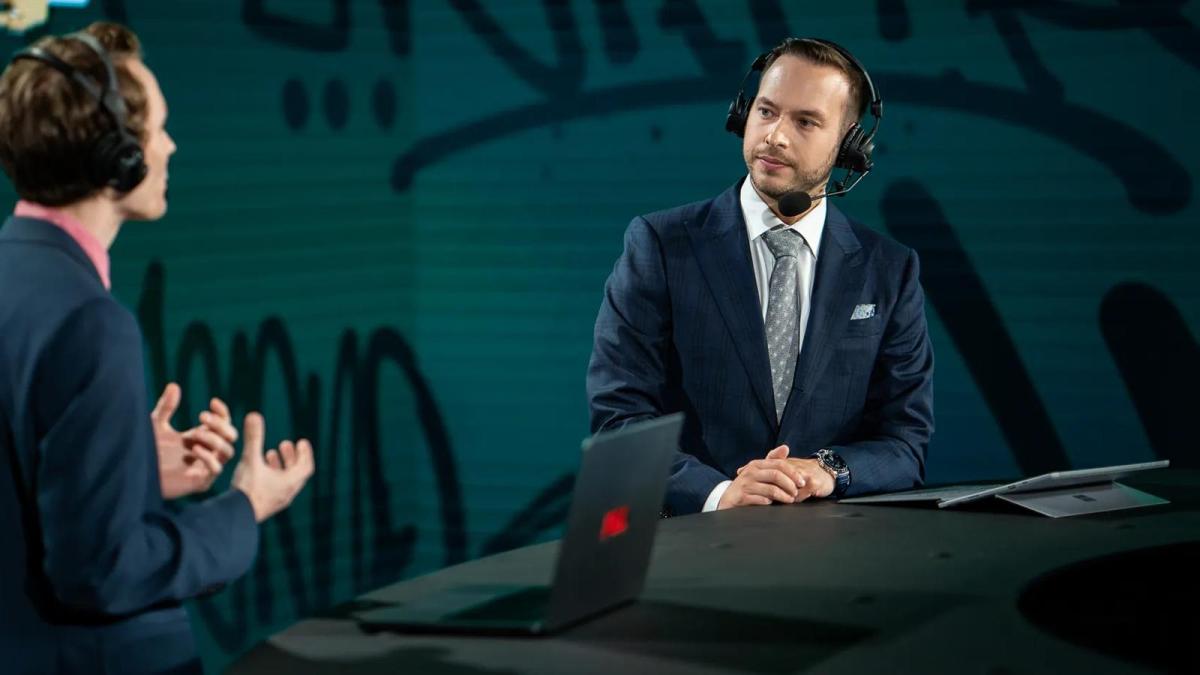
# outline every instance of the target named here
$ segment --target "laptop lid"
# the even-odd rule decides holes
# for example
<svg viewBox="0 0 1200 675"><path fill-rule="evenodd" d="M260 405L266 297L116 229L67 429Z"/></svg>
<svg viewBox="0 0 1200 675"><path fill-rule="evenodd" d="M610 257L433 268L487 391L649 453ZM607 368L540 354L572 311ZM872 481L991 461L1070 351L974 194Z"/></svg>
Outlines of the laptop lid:
<svg viewBox="0 0 1200 675"><path fill-rule="evenodd" d="M628 425L621 429L597 434L583 442L583 455L558 559L546 616L545 630L553 631L607 609L634 600L643 588L671 464L684 420L682 412Z"/></svg>

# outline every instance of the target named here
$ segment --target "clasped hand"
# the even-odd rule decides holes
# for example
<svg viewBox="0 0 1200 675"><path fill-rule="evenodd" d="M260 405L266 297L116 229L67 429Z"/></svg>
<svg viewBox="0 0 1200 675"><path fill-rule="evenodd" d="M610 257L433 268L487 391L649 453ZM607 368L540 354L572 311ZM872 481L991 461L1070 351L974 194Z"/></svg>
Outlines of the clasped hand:
<svg viewBox="0 0 1200 675"><path fill-rule="evenodd" d="M753 460L737 470L737 474L720 499L717 509L751 505L768 505L774 502L785 503L798 503L813 497L825 497L832 494L835 485L833 477L821 467L816 459L788 458L789 449L787 445L781 445L769 451L763 459Z"/></svg>

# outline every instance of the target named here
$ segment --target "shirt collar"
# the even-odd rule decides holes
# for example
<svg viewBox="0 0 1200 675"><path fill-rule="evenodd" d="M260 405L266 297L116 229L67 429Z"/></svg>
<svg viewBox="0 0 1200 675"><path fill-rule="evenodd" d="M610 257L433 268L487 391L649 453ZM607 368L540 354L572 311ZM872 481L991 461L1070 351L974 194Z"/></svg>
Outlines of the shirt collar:
<svg viewBox="0 0 1200 675"><path fill-rule="evenodd" d="M782 226L782 222L762 199L752 185L750 177L746 177L740 191L740 203L746 225L748 236L751 242L760 237L773 227ZM811 210L795 223L785 228L795 231L801 235L812 252L815 260L818 256L821 239L827 215L827 198L820 198Z"/></svg>
<svg viewBox="0 0 1200 675"><path fill-rule="evenodd" d="M94 266L105 288L111 290L110 273L110 261L107 249L99 240L86 229L80 221L64 211L25 200L19 200L14 210L14 216L40 220L52 223L66 232L80 246Z"/></svg>

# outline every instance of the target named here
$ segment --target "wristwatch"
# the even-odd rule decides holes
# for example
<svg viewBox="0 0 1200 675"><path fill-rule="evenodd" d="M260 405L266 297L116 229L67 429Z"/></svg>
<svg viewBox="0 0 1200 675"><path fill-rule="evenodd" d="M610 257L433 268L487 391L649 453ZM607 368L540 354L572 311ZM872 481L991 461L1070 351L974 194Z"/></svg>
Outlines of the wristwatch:
<svg viewBox="0 0 1200 675"><path fill-rule="evenodd" d="M849 467L839 455L828 449L822 448L814 456L820 466L834 478L835 482L834 490L830 496L839 497L844 494L850 483L850 474Z"/></svg>

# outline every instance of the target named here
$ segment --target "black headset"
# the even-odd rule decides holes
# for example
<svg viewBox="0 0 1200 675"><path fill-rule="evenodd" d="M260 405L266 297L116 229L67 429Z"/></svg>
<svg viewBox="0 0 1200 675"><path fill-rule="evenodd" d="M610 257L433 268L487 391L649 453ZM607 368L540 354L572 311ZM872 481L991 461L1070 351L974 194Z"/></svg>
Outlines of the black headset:
<svg viewBox="0 0 1200 675"><path fill-rule="evenodd" d="M816 38L788 38L783 44L757 57L744 77L736 97L730 105L724 128L739 137L743 137L752 100L745 97L745 88L750 76L756 72L762 72L772 54L781 53L783 48L794 41L817 43L830 47L842 55L863 75L870 97L869 109L874 119L873 127L866 133L858 121L849 128L842 140L834 163L834 167L848 170L847 177L837 184L841 191L852 173L859 173L859 179L873 168L872 154L874 149L873 141L882 117L882 101L865 67L846 49L832 41Z"/></svg>
<svg viewBox="0 0 1200 675"><path fill-rule="evenodd" d="M121 193L129 193L145 178L147 170L142 149L136 137L128 128L126 120L126 105L120 93L116 73L108 53L94 36L81 32L63 37L84 43L95 53L104 65L108 80L102 87L91 77L81 72L53 54L37 46L29 47L16 53L11 61L34 60L52 67L79 85L91 95L112 120L114 128L104 133L90 149L87 163L89 178L97 188L111 187Z"/></svg>

